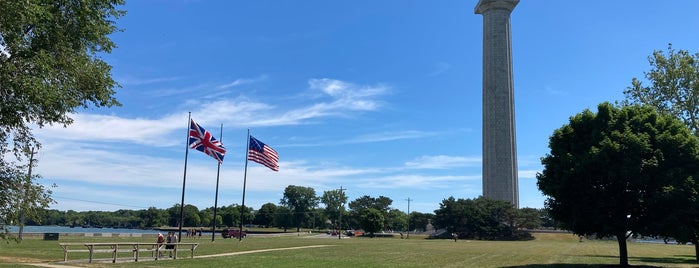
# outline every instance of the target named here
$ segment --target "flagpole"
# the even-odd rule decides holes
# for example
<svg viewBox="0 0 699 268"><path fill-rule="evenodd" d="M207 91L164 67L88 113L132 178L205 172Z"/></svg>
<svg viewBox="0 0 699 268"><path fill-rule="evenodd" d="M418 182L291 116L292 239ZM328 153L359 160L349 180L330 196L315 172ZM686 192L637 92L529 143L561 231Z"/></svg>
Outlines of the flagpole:
<svg viewBox="0 0 699 268"><path fill-rule="evenodd" d="M245 160L244 182L243 185L242 203L241 210L241 219L239 229L239 241L242 241L243 224L244 218L245 202L246 180L247 171L248 163L248 158L250 142L250 131L248 128L247 135L247 144Z"/></svg>
<svg viewBox="0 0 699 268"><path fill-rule="evenodd" d="M213 217L212 232L212 242L214 242L215 238L216 217L217 207L217 203L219 188L219 179L221 162L220 161L218 162L217 175L216 189L215 196L215 201ZM219 139L220 142L222 142L222 136L223 124L221 124Z"/></svg>
<svg viewBox="0 0 699 268"><path fill-rule="evenodd" d="M189 112L188 115L187 133L186 138L186 149L184 165L184 169L183 182L181 199L180 214L179 223L179 227L178 242L182 241L181 240L182 234L183 216L184 210L183 211L184 204L185 190L187 170L187 164L189 144L189 132L191 121L191 112Z"/></svg>

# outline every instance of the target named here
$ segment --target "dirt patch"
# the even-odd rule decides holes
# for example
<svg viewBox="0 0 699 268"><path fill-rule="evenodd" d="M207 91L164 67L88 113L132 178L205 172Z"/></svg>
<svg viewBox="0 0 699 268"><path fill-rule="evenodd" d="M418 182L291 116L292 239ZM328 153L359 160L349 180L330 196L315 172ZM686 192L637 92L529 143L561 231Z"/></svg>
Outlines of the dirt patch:
<svg viewBox="0 0 699 268"><path fill-rule="evenodd" d="M0 263L32 263L43 262L46 260L41 259L31 258L21 257L1 256L0 257Z"/></svg>

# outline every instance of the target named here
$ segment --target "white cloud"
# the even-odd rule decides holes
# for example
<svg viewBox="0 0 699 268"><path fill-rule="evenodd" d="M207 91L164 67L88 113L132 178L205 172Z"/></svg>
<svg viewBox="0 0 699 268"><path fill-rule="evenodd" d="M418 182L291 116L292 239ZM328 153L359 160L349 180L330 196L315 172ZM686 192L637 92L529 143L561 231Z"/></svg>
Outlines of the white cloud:
<svg viewBox="0 0 699 268"><path fill-rule="evenodd" d="M411 139L415 139L429 137L434 136L439 134L435 132L428 132L413 130L406 130L404 131L390 132L386 132L370 134L365 135L352 139L347 143L356 143L379 142L396 140Z"/></svg>
<svg viewBox="0 0 699 268"><path fill-rule="evenodd" d="M469 167L481 165L482 161L481 157L468 157L454 156L438 155L436 156L422 156L418 158L411 161L405 163L405 166L412 169L445 169L463 167Z"/></svg>
<svg viewBox="0 0 699 268"><path fill-rule="evenodd" d="M311 89L315 89L319 90L328 95L334 97L339 97L345 94L350 89L347 89L353 85L339 80L324 78L322 79L310 79L308 82Z"/></svg>
<svg viewBox="0 0 699 268"><path fill-rule="evenodd" d="M175 81L181 79L181 77L167 77L145 78L123 77L121 78L116 78L115 80L117 81L121 84L125 86L136 86L150 84L155 84L165 82Z"/></svg>
<svg viewBox="0 0 699 268"><path fill-rule="evenodd" d="M314 90L318 90L328 96L333 97L334 101L317 106L317 110L332 109L355 110L374 110L380 107L380 103L372 98L385 94L389 92L390 88L384 85L366 86L358 86L351 83L333 79L323 78L321 79L311 79L308 81L310 89Z"/></svg>
<svg viewBox="0 0 699 268"><path fill-rule="evenodd" d="M35 131L44 145L39 155L37 173L42 175L48 183L57 183L56 196L77 199L60 201L66 206L79 210L78 204L83 203L83 209L118 208L119 204L126 206L147 206L168 207L179 200L183 176L184 147L182 141L187 123L187 107L191 107L192 117L208 129L222 123L224 127L244 129L253 126L276 126L294 124L314 123L330 117L347 117L358 112L374 111L382 107L377 98L389 90L383 86L359 86L339 80L320 79L311 81L311 88L325 94L324 98L305 99L307 103L289 107L286 103L263 102L247 97L220 98L212 101L187 99L185 103L171 109L181 110L152 117L127 118L118 116L83 113L72 115L75 123L65 128L58 126L49 126ZM427 183L440 188L449 181L469 180L468 176L451 176L401 175L406 167L358 168L345 167L330 163L310 163L293 159L280 161L281 172L272 172L265 167L250 162L247 172L247 190L266 195L281 193L287 185L303 185L319 190L334 189L340 185L358 184L361 189L385 189L386 185L407 186ZM187 203L208 206L216 181L215 161L200 152L190 151L187 170ZM237 161L235 155L229 153L221 168L220 193L240 192L244 174L244 161ZM349 140L345 143L373 142L428 137L436 133L411 131L377 133ZM88 204L79 200L98 201L106 196L117 196L115 205ZM229 193L222 202L239 202L239 196L232 197ZM145 189L152 189L159 195L154 200ZM87 191L82 196L79 191Z"/></svg>
<svg viewBox="0 0 699 268"><path fill-rule="evenodd" d="M345 117L354 112L378 110L380 104L373 98L387 91L387 87L359 87L350 83L329 79L311 79L311 87L327 92L334 98L330 101L312 103L296 107L279 107L272 104L254 101L244 97L216 99L212 101L188 100L183 107L193 107L192 112L193 117L202 125L223 124L229 127L244 128L258 126L276 126L302 124L312 120L330 117ZM48 139L100 141L126 141L139 144L146 144L156 146L171 146L175 144L152 138L172 135L174 131L181 129L186 125L187 112L180 112L156 118L126 118L113 115L81 114L73 114L74 123L66 128L59 126L49 126L36 131L42 136ZM267 77L262 75L258 80Z"/></svg>
<svg viewBox="0 0 699 268"><path fill-rule="evenodd" d="M467 185L469 181L476 181L482 177L479 175L462 176L448 175L442 176L436 175L432 176L408 174L400 174L398 175L393 175L359 180L357 184L359 187L377 189L393 189L398 188L415 189L428 190L433 189L448 188L455 182L462 182Z"/></svg>
<svg viewBox="0 0 699 268"><path fill-rule="evenodd" d="M521 178L530 179L536 179L536 174L541 171L539 170L519 170L518 173L518 178L523 179Z"/></svg>
<svg viewBox="0 0 699 268"><path fill-rule="evenodd" d="M153 139L153 137L161 137L186 124L186 119L181 120L182 116L173 115L158 119L149 119L139 118L131 119L110 115L84 114L73 114L74 123L65 128L61 126L54 125L37 130L36 133L45 140L53 141L58 140L89 141L125 141L140 144L146 144L154 146L170 146L174 144L162 143L163 139Z"/></svg>
<svg viewBox="0 0 699 268"><path fill-rule="evenodd" d="M261 75L261 76L254 78L241 78L237 79L232 82L220 85L215 88L219 89L225 89L242 85L246 84L250 84L260 82L265 80L269 77L266 75Z"/></svg>
<svg viewBox="0 0 699 268"><path fill-rule="evenodd" d="M314 90L318 90L327 96L331 97L331 101L323 101L289 109L279 112L276 110L265 113L254 113L254 120L249 120L249 125L254 126L268 126L293 125L307 123L311 120L329 117L345 117L349 116L354 112L374 111L379 109L382 105L379 101L374 98L387 92L390 88L383 86L366 86L362 87L346 82L338 80L324 78L322 79L309 79L309 87Z"/></svg>

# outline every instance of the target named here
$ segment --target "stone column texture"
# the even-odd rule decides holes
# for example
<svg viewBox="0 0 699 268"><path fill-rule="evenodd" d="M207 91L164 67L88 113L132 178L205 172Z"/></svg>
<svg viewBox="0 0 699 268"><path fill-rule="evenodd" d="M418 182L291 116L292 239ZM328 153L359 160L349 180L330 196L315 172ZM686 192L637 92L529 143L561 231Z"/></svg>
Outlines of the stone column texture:
<svg viewBox="0 0 699 268"><path fill-rule="evenodd" d="M482 130L483 140L483 196L487 198L510 201L519 208L518 179L514 106L514 95L511 40L510 23L510 14L520 0L479 0L474 13L483 15L483 126Z"/></svg>

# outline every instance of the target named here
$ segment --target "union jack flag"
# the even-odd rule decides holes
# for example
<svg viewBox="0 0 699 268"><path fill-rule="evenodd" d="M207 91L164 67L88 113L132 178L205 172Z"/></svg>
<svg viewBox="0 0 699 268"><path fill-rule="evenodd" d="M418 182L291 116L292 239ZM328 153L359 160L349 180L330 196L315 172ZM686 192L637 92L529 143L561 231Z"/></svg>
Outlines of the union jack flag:
<svg viewBox="0 0 699 268"><path fill-rule="evenodd" d="M277 152L273 149L262 142L251 136L250 137L248 155L248 159L263 165L275 171L279 171L278 160L279 157Z"/></svg>
<svg viewBox="0 0 699 268"><path fill-rule="evenodd" d="M191 119L189 130L189 144L190 148L198 150L203 152L217 160L220 164L223 160L225 155L226 150L222 143L213 137L211 133L200 126L192 119Z"/></svg>

